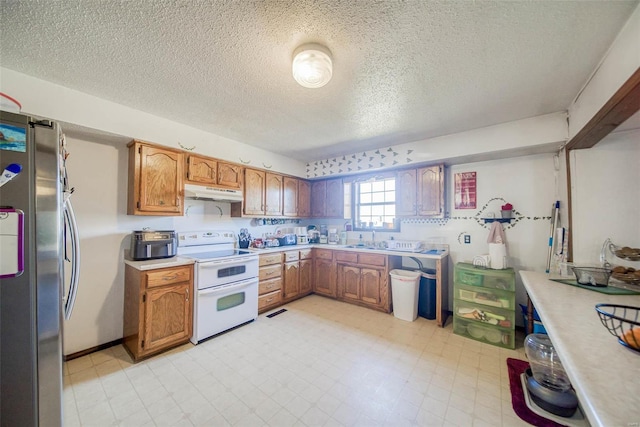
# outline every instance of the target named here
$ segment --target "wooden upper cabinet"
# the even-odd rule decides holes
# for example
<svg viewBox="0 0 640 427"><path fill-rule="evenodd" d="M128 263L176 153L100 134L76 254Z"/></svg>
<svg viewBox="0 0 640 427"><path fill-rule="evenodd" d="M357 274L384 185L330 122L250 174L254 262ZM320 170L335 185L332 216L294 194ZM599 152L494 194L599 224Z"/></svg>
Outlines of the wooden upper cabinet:
<svg viewBox="0 0 640 427"><path fill-rule="evenodd" d="M283 216L283 177L282 175L266 172L265 177L265 185L264 189L265 197L265 203L264 214L271 216Z"/></svg>
<svg viewBox="0 0 640 427"><path fill-rule="evenodd" d="M343 182L341 178L318 181L311 182L311 216L318 218L343 218L344 214L344 195Z"/></svg>
<svg viewBox="0 0 640 427"><path fill-rule="evenodd" d="M288 177L284 177L283 182L283 215L285 216L294 217L299 216L298 207L298 196L299 180L294 178Z"/></svg>
<svg viewBox="0 0 640 427"><path fill-rule="evenodd" d="M417 169L400 170L396 175L396 216L401 217L416 216L439 217L444 217L444 169L443 164Z"/></svg>
<svg viewBox="0 0 640 427"><path fill-rule="evenodd" d="M229 163L218 161L218 165L217 184L227 188L238 189L242 189L242 174L243 168L241 165Z"/></svg>
<svg viewBox="0 0 640 427"><path fill-rule="evenodd" d="M134 139L129 145L129 172L128 205L127 213L131 215L183 215L184 166L184 155L182 151L169 148L156 146Z"/></svg>
<svg viewBox="0 0 640 427"><path fill-rule="evenodd" d="M416 200L417 194L417 190L416 169L410 169L397 172L396 177L396 216L416 216L417 204Z"/></svg>
<svg viewBox="0 0 640 427"><path fill-rule="evenodd" d="M326 192L326 181L313 181L311 184L311 216L315 218L325 216Z"/></svg>
<svg viewBox="0 0 640 427"><path fill-rule="evenodd" d="M344 218L344 194L343 181L340 177L339 179L331 179L326 181L325 216L331 218Z"/></svg>
<svg viewBox="0 0 640 427"><path fill-rule="evenodd" d="M213 159L191 154L187 154L187 167L186 182L193 184L208 185L217 185L217 161Z"/></svg>
<svg viewBox="0 0 640 427"><path fill-rule="evenodd" d="M244 214L249 215L263 215L265 211L265 185L266 173L263 171L247 168L245 168L244 175Z"/></svg>
<svg viewBox="0 0 640 427"><path fill-rule="evenodd" d="M297 215L299 217L306 218L311 217L311 185L309 181L304 180L300 179L298 183Z"/></svg>
<svg viewBox="0 0 640 427"><path fill-rule="evenodd" d="M185 156L187 156L186 169L187 167L186 182L192 184L207 185L235 189L242 189L242 166L217 160L217 159L190 153Z"/></svg>
<svg viewBox="0 0 640 427"><path fill-rule="evenodd" d="M434 166L417 169L417 188L418 186L417 196L418 208L417 213L419 216L440 217L444 217L444 174L442 165Z"/></svg>

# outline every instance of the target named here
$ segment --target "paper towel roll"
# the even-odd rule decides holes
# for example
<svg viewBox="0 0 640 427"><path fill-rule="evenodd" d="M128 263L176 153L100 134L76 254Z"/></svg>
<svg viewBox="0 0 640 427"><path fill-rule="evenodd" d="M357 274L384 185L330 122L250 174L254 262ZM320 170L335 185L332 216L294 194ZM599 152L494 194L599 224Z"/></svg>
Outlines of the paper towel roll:
<svg viewBox="0 0 640 427"><path fill-rule="evenodd" d="M501 243L489 243L490 269L503 269L507 268L507 258L506 245Z"/></svg>

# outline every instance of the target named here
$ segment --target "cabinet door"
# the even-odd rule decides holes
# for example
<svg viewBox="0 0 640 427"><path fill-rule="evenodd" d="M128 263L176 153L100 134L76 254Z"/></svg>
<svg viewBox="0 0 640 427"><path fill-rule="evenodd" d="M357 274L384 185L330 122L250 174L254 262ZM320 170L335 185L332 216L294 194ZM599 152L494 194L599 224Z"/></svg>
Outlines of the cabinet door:
<svg viewBox="0 0 640 427"><path fill-rule="evenodd" d="M242 166L223 162L218 162L217 168L218 172L217 177L217 184L227 188L238 189L242 189Z"/></svg>
<svg viewBox="0 0 640 427"><path fill-rule="evenodd" d="M333 267L333 261L325 259L316 259L314 266L315 279L313 285L314 291L317 293L332 297L336 297L335 286L335 277L334 275L335 271Z"/></svg>
<svg viewBox="0 0 640 427"><path fill-rule="evenodd" d="M299 276L300 294L309 294L312 290L312 277L313 263L311 259L304 259L299 262Z"/></svg>
<svg viewBox="0 0 640 427"><path fill-rule="evenodd" d="M361 300L360 281L360 268L339 264L337 268L337 287L339 290L341 297L356 300Z"/></svg>
<svg viewBox="0 0 640 427"><path fill-rule="evenodd" d="M439 217L444 217L444 190L443 165L437 165L435 166L418 169L417 173L418 191L418 215L422 216Z"/></svg>
<svg viewBox="0 0 640 427"><path fill-rule="evenodd" d="M187 180L189 183L200 184L215 185L217 182L217 162L212 159L193 155L189 155L187 161Z"/></svg>
<svg viewBox="0 0 640 427"><path fill-rule="evenodd" d="M396 216L415 216L417 211L417 201L416 203L417 191L416 170L414 169L399 171L396 175Z"/></svg>
<svg viewBox="0 0 640 427"><path fill-rule="evenodd" d="M140 214L157 214L182 215L183 167L183 157L182 153L146 145L138 145L139 166L139 198L137 204L137 209Z"/></svg>
<svg viewBox="0 0 640 427"><path fill-rule="evenodd" d="M146 292L144 335L143 349L145 353L157 350L187 339L192 336L192 308L190 295L191 283L182 284L152 289Z"/></svg>
<svg viewBox="0 0 640 427"><path fill-rule="evenodd" d="M245 186L244 195L244 213L248 215L263 215L265 212L265 172L246 168L245 171L244 188Z"/></svg>
<svg viewBox="0 0 640 427"><path fill-rule="evenodd" d="M308 181L302 180L298 180L298 191L297 212L297 216L302 218L306 218L311 217L311 185Z"/></svg>
<svg viewBox="0 0 640 427"><path fill-rule="evenodd" d="M381 270L367 268L363 268L360 270L361 288L361 300L364 302L375 305L379 305L381 302Z"/></svg>
<svg viewBox="0 0 640 427"><path fill-rule="evenodd" d="M295 262L284 263L284 293L283 297L288 300L295 297L300 293L299 274L299 262L295 261Z"/></svg>
<svg viewBox="0 0 640 427"><path fill-rule="evenodd" d="M314 181L311 185L311 211L312 217L325 217L326 191L326 181Z"/></svg>
<svg viewBox="0 0 640 427"><path fill-rule="evenodd" d="M293 217L298 216L298 186L299 184L297 179L288 177L283 177L283 215Z"/></svg>
<svg viewBox="0 0 640 427"><path fill-rule="evenodd" d="M342 179L332 179L326 181L326 189L325 212L326 216L332 218L344 218L344 192Z"/></svg>
<svg viewBox="0 0 640 427"><path fill-rule="evenodd" d="M282 175L275 174L267 172L265 175L265 214L272 216L282 216L283 212L282 199L283 183L283 179Z"/></svg>

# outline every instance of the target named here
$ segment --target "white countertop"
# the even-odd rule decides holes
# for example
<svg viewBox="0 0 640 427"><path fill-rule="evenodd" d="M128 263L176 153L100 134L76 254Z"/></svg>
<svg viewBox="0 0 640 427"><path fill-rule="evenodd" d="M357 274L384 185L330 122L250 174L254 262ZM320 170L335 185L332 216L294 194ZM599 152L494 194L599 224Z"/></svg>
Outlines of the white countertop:
<svg viewBox="0 0 640 427"><path fill-rule="evenodd" d="M621 304L640 307L640 295L610 295L548 280L546 273L522 271L520 273L526 290L534 305L575 389L584 412L592 426L640 426L640 354L624 347L608 331L602 324L594 307L599 303Z"/></svg>
<svg viewBox="0 0 640 427"><path fill-rule="evenodd" d="M437 254L416 252L399 251L384 249L371 249L354 247L354 245L324 244L308 244L306 245L295 245L274 247L261 249L253 248L249 248L250 251L260 253L267 253L294 250L301 249L316 248L336 250L347 251L351 251L363 253L371 253L394 256L413 257L424 259L443 259L449 255L449 250L447 249L440 250Z"/></svg>
<svg viewBox="0 0 640 427"><path fill-rule="evenodd" d="M124 263L142 271L162 268L174 267L184 265L194 264L195 261L192 259L175 256L175 257L159 259L150 260L136 261L125 259Z"/></svg>

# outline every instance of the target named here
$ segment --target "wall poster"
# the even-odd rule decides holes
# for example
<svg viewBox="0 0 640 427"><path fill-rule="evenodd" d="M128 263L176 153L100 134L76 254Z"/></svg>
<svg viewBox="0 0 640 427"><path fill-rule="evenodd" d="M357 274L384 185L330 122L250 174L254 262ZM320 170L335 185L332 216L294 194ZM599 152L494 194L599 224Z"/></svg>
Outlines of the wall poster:
<svg viewBox="0 0 640 427"><path fill-rule="evenodd" d="M455 209L476 209L476 203L477 197L476 191L477 187L476 182L476 172L465 172L461 173L456 173L454 177L455 192L454 196L455 202Z"/></svg>

